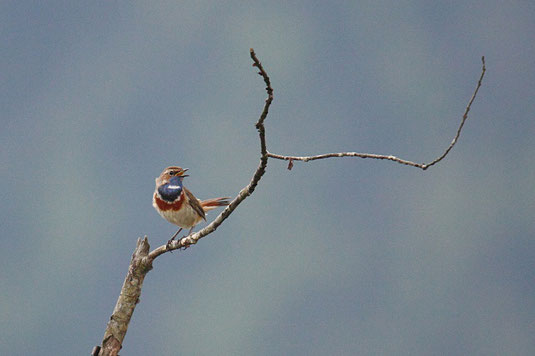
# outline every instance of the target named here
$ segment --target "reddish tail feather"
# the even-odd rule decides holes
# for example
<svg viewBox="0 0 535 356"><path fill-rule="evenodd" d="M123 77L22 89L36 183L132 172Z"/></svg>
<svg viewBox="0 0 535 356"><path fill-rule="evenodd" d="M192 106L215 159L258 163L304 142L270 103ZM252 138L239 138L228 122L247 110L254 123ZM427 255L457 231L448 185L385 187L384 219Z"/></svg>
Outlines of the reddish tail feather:
<svg viewBox="0 0 535 356"><path fill-rule="evenodd" d="M201 201L201 205L205 211L208 211L216 208L220 206L225 206L229 205L229 201L230 197L219 197L221 198L217 198L209 199Z"/></svg>

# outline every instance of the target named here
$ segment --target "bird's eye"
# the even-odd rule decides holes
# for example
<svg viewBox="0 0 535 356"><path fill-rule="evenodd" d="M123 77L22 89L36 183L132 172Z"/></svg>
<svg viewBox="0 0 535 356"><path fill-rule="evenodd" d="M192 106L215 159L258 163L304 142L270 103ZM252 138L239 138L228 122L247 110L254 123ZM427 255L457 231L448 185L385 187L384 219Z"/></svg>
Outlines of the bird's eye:
<svg viewBox="0 0 535 356"><path fill-rule="evenodd" d="M169 175L173 176L177 174L179 172L175 171L171 171L170 170Z"/></svg>

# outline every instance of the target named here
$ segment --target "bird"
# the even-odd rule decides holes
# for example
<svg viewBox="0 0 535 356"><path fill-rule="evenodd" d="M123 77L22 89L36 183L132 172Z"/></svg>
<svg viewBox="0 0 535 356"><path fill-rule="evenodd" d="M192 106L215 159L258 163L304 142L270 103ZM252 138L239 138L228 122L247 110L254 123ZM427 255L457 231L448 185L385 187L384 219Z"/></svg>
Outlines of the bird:
<svg viewBox="0 0 535 356"><path fill-rule="evenodd" d="M190 229L188 233L185 237L190 235L194 227L202 221L206 219L206 212L221 206L228 206L230 197L223 197L204 200L200 200L195 197L192 192L183 186L183 179L189 176L184 173L189 169L184 169L178 166L171 166L164 169L160 175L155 180L155 190L153 196L153 206L160 215L169 222L179 227L179 229L168 242L168 246L182 230L184 228Z"/></svg>

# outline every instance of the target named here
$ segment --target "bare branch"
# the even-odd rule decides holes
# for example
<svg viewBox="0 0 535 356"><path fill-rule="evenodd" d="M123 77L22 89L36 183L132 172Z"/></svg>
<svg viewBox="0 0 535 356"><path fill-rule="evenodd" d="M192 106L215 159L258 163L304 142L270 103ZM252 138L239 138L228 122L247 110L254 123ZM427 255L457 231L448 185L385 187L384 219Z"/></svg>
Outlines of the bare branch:
<svg viewBox="0 0 535 356"><path fill-rule="evenodd" d="M441 161L450 151L456 143L460 135L462 129L467 119L471 106L477 95L478 91L481 86L484 75L486 70L485 62L485 58L483 55L482 60L482 71L475 90L469 102L463 115L463 117L456 134L449 146L441 156L434 160L430 163L421 168L426 169L431 166Z"/></svg>
<svg viewBox="0 0 535 356"><path fill-rule="evenodd" d="M243 188L230 204L208 225L198 232L173 242L169 245L162 245L149 253L150 248L147 237L138 239L137 247L132 257L128 273L126 277L114 310L106 329L102 346L95 346L92 351L92 355L106 356L111 355L117 355L122 345L130 320L140 296L143 282L146 275L152 268L152 264L155 258L166 252L182 248L186 248L191 245L196 244L199 239L215 231L220 224L232 213L243 200L253 193L258 183L265 172L268 160L268 156L266 147L264 122L268 114L269 108L273 100L273 92L269 78L253 49L250 49L250 54L253 61L253 65L259 69L259 74L263 77L268 95L262 112L256 124L260 139L261 153L260 162L249 184Z"/></svg>
<svg viewBox="0 0 535 356"><path fill-rule="evenodd" d="M188 247L197 243L202 238L215 231L221 224L237 207L242 201L252 194L261 178L265 172L268 159L268 154L266 146L264 122L268 114L270 106L273 100L273 90L271 86L270 79L256 55L251 47L250 54L253 61L253 66L259 69L259 73L263 78L266 85L266 89L268 96L265 101L265 105L256 125L259 135L261 150L260 162L258 167L249 184L242 189L239 193L223 211L208 225L196 233L185 237L176 241L172 241L169 245L163 245L150 252L147 257L148 263L152 263L154 259L165 252Z"/></svg>
<svg viewBox="0 0 535 356"><path fill-rule="evenodd" d="M268 157L283 160L288 160L289 164L288 169L292 169L290 168L293 167L293 161L301 161L306 162L321 159L337 157L351 157L368 158L384 160L389 160L397 162L403 164L411 166L425 169L422 164L420 164L405 160L399 158L395 156L391 156L376 154L349 152L332 153L324 154L313 156L287 156L275 154L268 152Z"/></svg>
<svg viewBox="0 0 535 356"><path fill-rule="evenodd" d="M272 158L289 161L288 168L290 171L293 166L293 161L301 161L306 162L321 159L336 157L352 157L367 158L393 161L402 164L418 168L425 170L439 162L449 153L456 143L461 133L461 131L468 117L468 112L470 111L472 103L473 103L482 84L482 81L486 71L485 58L482 56L482 71L475 90L466 108L455 136L452 141L443 154L428 164L416 163L412 161L405 160L392 155L386 155L350 152L331 153L312 156L289 156L276 154L268 152L267 155Z"/></svg>
<svg viewBox="0 0 535 356"><path fill-rule="evenodd" d="M253 193L258 183L265 172L269 157L289 161L288 170L292 167L295 160L307 162L313 160L334 157L352 157L369 158L389 160L422 169L426 169L442 160L454 146L458 139L473 102L481 85L485 70L485 61L482 57L483 69L475 91L466 109L456 135L450 145L442 155L428 164L419 164L392 156L351 152L333 153L307 157L287 156L269 153L266 146L264 122L268 114L270 106L273 100L273 91L269 77L252 48L249 53L253 61L253 66L257 68L266 85L267 96L263 110L256 124L259 135L261 152L259 165L256 170L248 185L244 187L225 209L208 225L196 233L157 248L150 252L150 247L147 238L139 239L130 264L129 270L124 282L121 292L106 330L102 346L97 346L92 350L92 355L117 355L122 345L132 315L141 293L142 284L147 273L151 270L154 259L166 252L187 247L196 243L202 238L215 231L222 223L237 207L240 203Z"/></svg>
<svg viewBox="0 0 535 356"><path fill-rule="evenodd" d="M117 355L122 346L123 341L127 331L131 317L138 302L145 275L152 269L152 265L147 262L147 256L150 248L147 237L138 239L136 248L132 256L131 262L118 299L110 320L107 325L102 344L102 347L97 346L92 350L92 355L111 356Z"/></svg>

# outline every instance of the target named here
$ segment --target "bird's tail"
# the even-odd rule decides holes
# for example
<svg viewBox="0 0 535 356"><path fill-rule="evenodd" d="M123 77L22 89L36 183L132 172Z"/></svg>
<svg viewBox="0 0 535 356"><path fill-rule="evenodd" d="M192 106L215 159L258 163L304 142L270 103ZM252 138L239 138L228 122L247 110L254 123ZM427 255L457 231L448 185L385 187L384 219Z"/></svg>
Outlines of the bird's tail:
<svg viewBox="0 0 535 356"><path fill-rule="evenodd" d="M214 209L220 206L225 206L229 205L229 201L230 197L219 197L221 198L217 198L209 199L201 201L201 206L203 207L204 211L209 211Z"/></svg>

